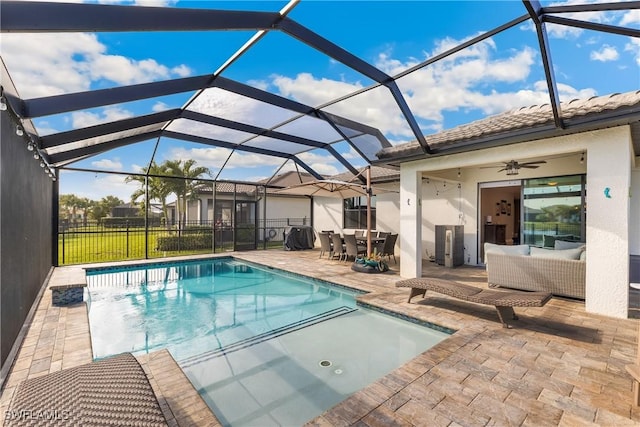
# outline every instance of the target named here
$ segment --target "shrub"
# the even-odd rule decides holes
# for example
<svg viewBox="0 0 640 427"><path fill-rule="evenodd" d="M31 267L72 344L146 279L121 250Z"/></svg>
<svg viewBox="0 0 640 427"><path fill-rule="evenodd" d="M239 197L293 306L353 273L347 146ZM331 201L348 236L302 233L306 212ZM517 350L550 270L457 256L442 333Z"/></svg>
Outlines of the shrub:
<svg viewBox="0 0 640 427"><path fill-rule="evenodd" d="M156 250L161 251L195 250L198 249L208 249L212 248L211 233L207 234L190 234L179 236L157 237L157 243Z"/></svg>

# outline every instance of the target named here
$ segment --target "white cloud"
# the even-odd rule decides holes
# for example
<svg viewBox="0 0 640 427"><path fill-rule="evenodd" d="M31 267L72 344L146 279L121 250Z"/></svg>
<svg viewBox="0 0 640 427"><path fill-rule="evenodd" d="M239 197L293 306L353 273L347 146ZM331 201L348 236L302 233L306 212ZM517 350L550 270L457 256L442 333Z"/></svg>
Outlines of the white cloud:
<svg viewBox="0 0 640 427"><path fill-rule="evenodd" d="M263 80L250 80L246 82L248 83L247 84L258 89L268 91L269 83Z"/></svg>
<svg viewBox="0 0 640 427"><path fill-rule="evenodd" d="M158 101L152 107L152 111L155 112L159 112L168 110L170 108L166 103Z"/></svg>
<svg viewBox="0 0 640 427"><path fill-rule="evenodd" d="M187 77L191 75L192 74L192 70L187 66L184 64L182 64L178 66L171 69L171 73L177 76L182 77Z"/></svg>
<svg viewBox="0 0 640 427"><path fill-rule="evenodd" d="M82 128L96 125L102 123L125 119L133 116L133 113L119 107L109 107L104 109L99 113L85 112L83 111L71 113L73 128Z"/></svg>
<svg viewBox="0 0 640 427"><path fill-rule="evenodd" d="M631 52L634 55L635 59L637 65L640 66L640 39L636 38L629 38L630 42L625 45L625 49L623 50Z"/></svg>
<svg viewBox="0 0 640 427"><path fill-rule="evenodd" d="M625 12L619 23L622 26L634 24L639 24L640 22L640 10L638 9L633 9L635 10L630 10Z"/></svg>
<svg viewBox="0 0 640 427"><path fill-rule="evenodd" d="M543 94L534 94L529 91L506 92L502 94L481 92L480 88L488 83L492 84L526 82L536 58L535 51L527 47L511 53L509 57L493 58L496 47L494 40L488 40L399 79L398 84L417 119L423 123L423 127L434 126L438 129L443 120L443 111L455 111L462 108L482 110L487 115L524 105L528 105L532 98L537 100L542 99ZM328 107L327 110L374 126L390 137L401 139L414 137L404 118L387 88L381 87ZM321 104L328 97L337 97L360 89L362 85L358 82L352 83L316 78L310 74L302 73L294 78L278 76L273 79L273 83L282 94L311 105ZM418 58L403 62L384 53L379 55L375 65L389 74L394 75L418 63ZM433 52L425 54L426 59L456 46L460 41L448 38L438 42Z"/></svg>
<svg viewBox="0 0 640 427"><path fill-rule="evenodd" d="M192 71L185 65L178 65L170 68L151 58L135 59L117 55L108 54L106 46L99 41L96 34L82 33L36 34L18 34L4 33L2 37L2 56L21 97L32 98L84 91L89 90L93 82L104 80L120 85L146 82L178 76L184 77Z"/></svg>
<svg viewBox="0 0 640 427"><path fill-rule="evenodd" d="M590 59L592 60L604 62L613 61L619 59L619 54L616 48L612 46L607 45L603 45L599 51L591 51L590 55Z"/></svg>
<svg viewBox="0 0 640 427"><path fill-rule="evenodd" d="M127 85L146 82L153 80L158 80L167 79L170 75L169 69L165 66L158 63L152 59L148 59L137 61L123 56L115 55L99 55L92 58L88 58L88 67L90 71L90 76L92 80L106 79L117 83L121 85Z"/></svg>
<svg viewBox="0 0 640 427"><path fill-rule="evenodd" d="M104 170L120 171L123 169L123 165L118 157L113 159L104 159L98 160L91 162L91 165L97 168Z"/></svg>

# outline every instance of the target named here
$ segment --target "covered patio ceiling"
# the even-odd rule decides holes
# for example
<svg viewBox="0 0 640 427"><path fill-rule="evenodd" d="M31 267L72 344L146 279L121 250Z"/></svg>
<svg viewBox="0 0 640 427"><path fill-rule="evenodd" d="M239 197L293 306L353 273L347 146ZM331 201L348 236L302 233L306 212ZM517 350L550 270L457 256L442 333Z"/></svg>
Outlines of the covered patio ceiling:
<svg viewBox="0 0 640 427"><path fill-rule="evenodd" d="M3 1L1 5L0 28L1 33L163 33L245 31L255 32L247 41L224 60L217 69L207 74L31 98L20 96L21 88L13 82L11 64L2 59L2 96L23 127L31 144L50 169L70 169L83 160L128 145L149 142L154 146L149 157L140 160L140 164L149 165L154 161L159 144L164 140L170 139L227 150L227 159L215 174L214 179L222 178L223 171L236 152L249 153L271 159L280 159L274 175L291 166L321 179L324 175L303 160L303 154L318 152L328 153L348 172L358 176L358 167L373 163L394 165L393 157L380 163L376 153L393 145L375 123L356 120L357 114L338 114L361 105L353 101L364 96L390 97L404 123L400 124L417 143L425 157L435 154L424 134L428 131L420 123L406 98L411 88L399 82L417 72L524 23L531 23L534 27L555 128L564 128L556 73L553 64L547 28L550 24L636 38L640 37L640 29L592 21L589 13L640 9L640 2L572 4L544 7L538 1L522 1L522 14L492 29L481 33L392 75L368 62L288 16L300 2L293 0L277 11L222 10L89 4L75 4L17 1ZM275 33L296 40L356 73L369 83L358 90L342 94L318 105L309 105L278 93L225 76L230 67L250 52L261 48L260 40ZM98 108L176 95L184 94L189 98L181 106L129 117L103 121L99 124L49 133L41 131L34 120L65 114L91 112ZM356 154L348 157L342 154L350 150ZM339 7L339 3L330 3L331 7Z"/></svg>

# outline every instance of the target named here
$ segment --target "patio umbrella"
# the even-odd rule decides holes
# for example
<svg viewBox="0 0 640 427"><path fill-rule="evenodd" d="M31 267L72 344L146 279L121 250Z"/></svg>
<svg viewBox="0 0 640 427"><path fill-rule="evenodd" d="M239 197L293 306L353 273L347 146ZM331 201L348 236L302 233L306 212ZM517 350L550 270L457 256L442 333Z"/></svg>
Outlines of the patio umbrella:
<svg viewBox="0 0 640 427"><path fill-rule="evenodd" d="M367 254L371 254L371 196L374 195L387 192L394 192L390 190L372 187L370 183L370 169L366 168L367 185L360 182L349 182L329 179L312 181L291 186L274 191L275 194L299 195L305 195L314 197L328 197L344 199L365 196L367 197Z"/></svg>

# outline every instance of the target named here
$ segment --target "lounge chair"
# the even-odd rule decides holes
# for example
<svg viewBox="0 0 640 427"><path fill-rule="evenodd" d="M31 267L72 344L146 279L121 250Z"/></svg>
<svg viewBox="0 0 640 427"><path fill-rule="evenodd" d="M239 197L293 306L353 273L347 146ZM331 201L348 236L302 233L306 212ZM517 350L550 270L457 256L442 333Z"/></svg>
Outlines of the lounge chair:
<svg viewBox="0 0 640 427"><path fill-rule="evenodd" d="M632 376L633 399L632 401L633 405L637 407L640 406L640 329L638 330L637 345L637 356L635 361L633 364L629 364L625 366L626 370Z"/></svg>
<svg viewBox="0 0 640 427"><path fill-rule="evenodd" d="M412 289L408 301L410 304L412 298L418 295L425 296L427 290L447 295L459 299L476 303L495 306L501 323L506 328L512 328L508 321L512 319L516 320L518 319L512 307L543 307L551 298L553 294L546 292L533 292L513 290L507 291L481 288L460 283L454 281L435 278L417 278L413 279L402 280L396 283L396 287L408 287Z"/></svg>
<svg viewBox="0 0 640 427"><path fill-rule="evenodd" d="M128 352L120 355L23 381L17 387L8 409L3 416L7 427L14 426L51 425L62 426L119 425L126 426L168 426L167 422L156 396L144 371L134 356Z"/></svg>

